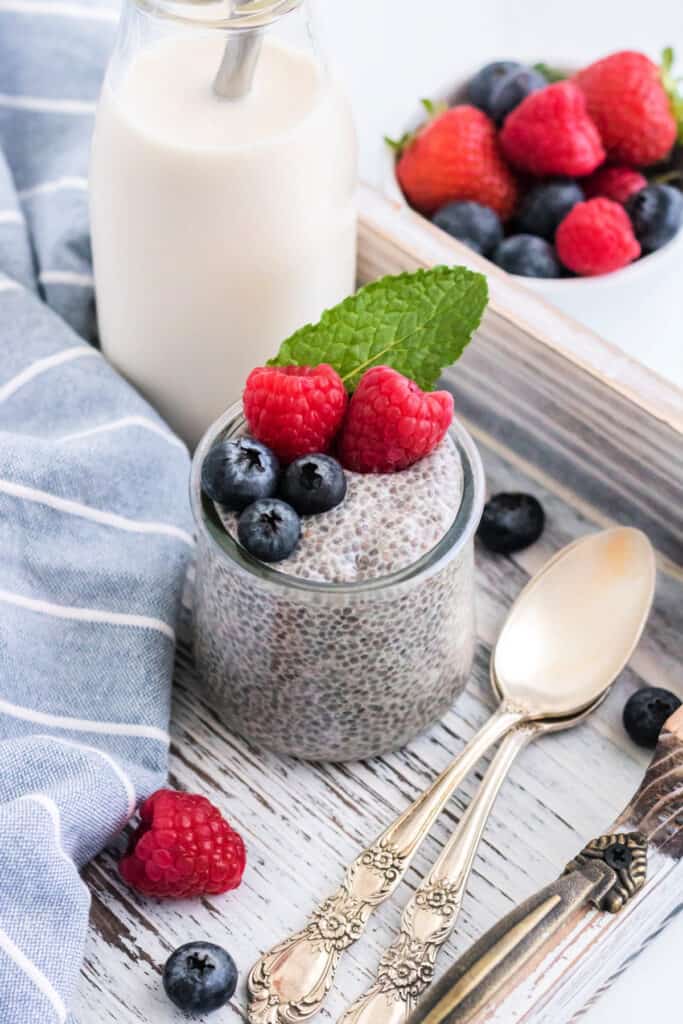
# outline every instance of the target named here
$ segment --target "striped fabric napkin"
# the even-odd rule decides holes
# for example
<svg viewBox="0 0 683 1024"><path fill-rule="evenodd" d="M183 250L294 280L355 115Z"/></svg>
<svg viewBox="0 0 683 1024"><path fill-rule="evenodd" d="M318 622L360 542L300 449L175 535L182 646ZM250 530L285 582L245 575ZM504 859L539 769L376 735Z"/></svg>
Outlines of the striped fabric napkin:
<svg viewBox="0 0 683 1024"><path fill-rule="evenodd" d="M114 32L116 13L96 0L0 0L0 1024L54 1024L66 1021L81 962L90 898L78 872L127 821L137 802L163 783L167 764L170 685L180 593L192 542L187 492L188 452L142 399L118 377L92 345L94 300L87 218L87 164L94 105Z"/></svg>

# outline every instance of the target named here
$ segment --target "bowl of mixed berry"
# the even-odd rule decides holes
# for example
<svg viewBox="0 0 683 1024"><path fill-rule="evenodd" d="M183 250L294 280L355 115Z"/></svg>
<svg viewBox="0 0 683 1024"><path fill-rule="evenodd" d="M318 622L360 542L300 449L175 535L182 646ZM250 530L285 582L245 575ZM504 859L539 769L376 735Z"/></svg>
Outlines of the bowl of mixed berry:
<svg viewBox="0 0 683 1024"><path fill-rule="evenodd" d="M683 102L678 96L671 49L664 52L660 65L641 52L621 51L572 69L508 60L494 60L451 86L443 103L423 102L424 109L410 130L397 140L389 140L390 164L389 189L440 229L570 311L600 318L599 306L614 293L621 302L623 285L655 280L676 269L683 233Z"/></svg>

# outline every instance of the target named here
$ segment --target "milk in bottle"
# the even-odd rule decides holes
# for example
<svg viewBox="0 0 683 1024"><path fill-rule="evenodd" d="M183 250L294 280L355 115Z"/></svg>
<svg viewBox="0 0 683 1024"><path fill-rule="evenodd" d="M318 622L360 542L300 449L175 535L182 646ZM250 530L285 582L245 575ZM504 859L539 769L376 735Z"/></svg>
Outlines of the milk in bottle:
<svg viewBox="0 0 683 1024"><path fill-rule="evenodd" d="M167 0L128 0L97 114L91 166L91 219L100 334L103 352L192 446L206 428L239 395L249 370L274 355L283 339L353 291L355 274L355 137L347 101L311 43L308 5L295 0L252 0L230 7L221 2L172 3ZM216 73L226 56L239 64L245 39L252 48L251 65L239 67L234 99L216 93Z"/></svg>

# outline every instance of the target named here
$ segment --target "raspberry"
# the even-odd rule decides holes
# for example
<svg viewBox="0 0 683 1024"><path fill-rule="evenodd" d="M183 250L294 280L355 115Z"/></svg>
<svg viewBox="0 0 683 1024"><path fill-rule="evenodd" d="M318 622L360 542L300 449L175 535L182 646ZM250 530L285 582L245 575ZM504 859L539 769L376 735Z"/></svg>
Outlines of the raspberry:
<svg viewBox="0 0 683 1024"><path fill-rule="evenodd" d="M538 176L558 175L578 177L592 173L605 159L605 154L597 128L587 113L585 98L576 85L568 81L560 81L527 96L507 117L500 136L503 153L511 163L522 170Z"/></svg>
<svg viewBox="0 0 683 1024"><path fill-rule="evenodd" d="M512 214L518 194L515 178L503 159L497 140L495 123L485 114L471 105L459 105L437 115L405 143L396 167L397 178L409 202L421 213L430 215L447 203L457 200L470 200L492 209L504 220Z"/></svg>
<svg viewBox="0 0 683 1024"><path fill-rule="evenodd" d="M585 95L589 112L597 126L610 159L636 166L647 166L665 158L673 147L677 131L676 120L672 111L672 104L662 81L662 70L644 54L633 51L621 51L597 61L574 76L574 81Z"/></svg>
<svg viewBox="0 0 683 1024"><path fill-rule="evenodd" d="M562 263L569 269L580 275L591 276L608 273L626 266L640 255L642 249L635 236L630 219L622 206L610 199L598 197L576 205L559 226L555 239L557 252Z"/></svg>
<svg viewBox="0 0 683 1024"><path fill-rule="evenodd" d="M626 166L613 166L600 169L583 183L585 193L588 198L602 196L624 205L630 196L646 187L648 183L647 179L639 172Z"/></svg>
<svg viewBox="0 0 683 1024"><path fill-rule="evenodd" d="M330 365L322 364L316 367L287 366L283 367L258 367L251 372L247 380L243 396L244 413L252 435L271 449L283 462L290 462L302 455L327 452L342 422L348 402L346 390L338 373Z"/></svg>
<svg viewBox="0 0 683 1024"><path fill-rule="evenodd" d="M408 467L430 453L444 437L453 417L453 399L449 392L423 393L416 383L387 366L378 366L370 369L364 374L352 398L341 436L339 450L343 465L350 470L363 473L397 471Z"/></svg>
<svg viewBox="0 0 683 1024"><path fill-rule="evenodd" d="M161 789L151 795L142 805L140 812L141 821L131 838L129 848L119 865L121 876L132 887L148 895L169 898L181 898L223 893L240 885L246 862L246 853L242 837L233 830L217 809L205 797Z"/></svg>

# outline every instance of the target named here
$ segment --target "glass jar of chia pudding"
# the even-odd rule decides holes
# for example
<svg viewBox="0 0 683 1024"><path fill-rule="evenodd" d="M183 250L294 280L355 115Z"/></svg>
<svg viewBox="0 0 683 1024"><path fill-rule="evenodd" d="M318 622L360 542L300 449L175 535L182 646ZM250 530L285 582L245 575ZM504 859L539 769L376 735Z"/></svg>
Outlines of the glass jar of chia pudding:
<svg viewBox="0 0 683 1024"><path fill-rule="evenodd" d="M240 403L230 408L206 433L195 455L191 479L191 499L198 532L194 626L195 660L209 699L229 727L250 740L284 754L310 760L338 761L367 758L402 746L445 714L466 685L474 650L474 535L482 513L485 488L482 464L474 442L456 419L439 449L416 466L398 473L373 475L349 474L346 504L312 520L330 520L304 527L299 556L275 566L260 562L243 549L232 534L230 523L201 491L201 466L213 443L246 433ZM348 566L363 561L359 553L371 533L373 504L382 529L382 544L365 550L365 573L348 573ZM405 530L395 512L405 497L418 509ZM342 558L347 536L354 557ZM442 510L431 515L429 499L435 491L434 504ZM422 537L429 550L419 551ZM445 503L442 490L451 486Z"/></svg>

